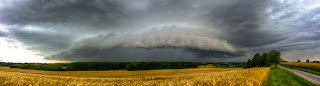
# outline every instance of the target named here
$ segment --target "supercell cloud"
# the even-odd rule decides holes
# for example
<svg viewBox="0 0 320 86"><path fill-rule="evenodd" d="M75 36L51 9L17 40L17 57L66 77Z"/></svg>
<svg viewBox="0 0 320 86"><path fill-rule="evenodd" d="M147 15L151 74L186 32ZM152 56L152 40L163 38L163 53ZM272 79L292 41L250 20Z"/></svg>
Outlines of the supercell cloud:
<svg viewBox="0 0 320 86"><path fill-rule="evenodd" d="M83 61L183 61L210 62L245 61L256 53L267 52L271 50L278 50L284 53L282 58L291 61L302 59L320 60L320 55L317 53L319 49L320 17L320 2L315 0L298 0L294 1L288 0L204 0L197 1L191 0L88 0L65 0L61 1L57 0L5 0L0 2L0 37L17 41L22 43L29 51L37 53L36 55L48 60Z"/></svg>

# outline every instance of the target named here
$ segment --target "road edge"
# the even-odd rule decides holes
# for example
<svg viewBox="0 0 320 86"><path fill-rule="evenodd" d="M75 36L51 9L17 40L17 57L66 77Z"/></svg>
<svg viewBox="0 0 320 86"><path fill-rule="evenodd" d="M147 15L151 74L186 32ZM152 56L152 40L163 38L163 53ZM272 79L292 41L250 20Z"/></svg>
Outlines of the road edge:
<svg viewBox="0 0 320 86"><path fill-rule="evenodd" d="M318 79L320 80L320 76L310 73L298 70L294 69L290 69L282 66L280 65L278 65L279 68L287 70L294 73L299 76L315 84L320 86L320 81L315 80L314 79ZM308 77L303 75L307 75L312 76L314 77ZM315 78L313 79L312 79L310 78Z"/></svg>

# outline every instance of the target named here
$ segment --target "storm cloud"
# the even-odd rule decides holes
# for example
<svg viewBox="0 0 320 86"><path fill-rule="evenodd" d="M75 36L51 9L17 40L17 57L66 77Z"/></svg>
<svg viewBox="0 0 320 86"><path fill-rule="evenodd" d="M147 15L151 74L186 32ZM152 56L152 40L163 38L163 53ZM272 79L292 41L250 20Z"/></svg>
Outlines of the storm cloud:
<svg viewBox="0 0 320 86"><path fill-rule="evenodd" d="M150 60L155 61L161 60L170 61L169 59L175 58L174 61L185 60L189 58L195 57L208 58L218 58L239 56L241 52L226 41L211 37L206 36L207 31L211 31L206 29L193 29L181 28L174 26L169 26L159 29L155 28L141 33L128 33L124 34L118 33L112 33L102 34L98 36L84 39L75 43L69 50L47 57L49 59L57 57L62 57L66 60L78 60L72 57L91 57L96 59L99 58L104 57L106 61L137 61L141 60L146 61ZM226 57L223 55L231 55ZM111 57L118 57L116 58L110 58ZM125 58L130 57L131 59ZM199 33L194 33L196 31Z"/></svg>
<svg viewBox="0 0 320 86"><path fill-rule="evenodd" d="M50 60L85 61L214 61L245 61L255 53L267 52L270 50L280 50L284 55L287 60L295 60L301 57L306 58L312 54L310 58L320 60L315 53L307 53L294 57L293 53L306 50L310 51L315 50L319 47L320 7L318 1L307 1L299 0L295 1L283 0L212 0L203 0L199 1L189 0L137 0L133 1L129 0L53 0L11 0L9 1L0 1L0 37L4 37L17 40L25 45L30 50L38 53L38 55Z"/></svg>

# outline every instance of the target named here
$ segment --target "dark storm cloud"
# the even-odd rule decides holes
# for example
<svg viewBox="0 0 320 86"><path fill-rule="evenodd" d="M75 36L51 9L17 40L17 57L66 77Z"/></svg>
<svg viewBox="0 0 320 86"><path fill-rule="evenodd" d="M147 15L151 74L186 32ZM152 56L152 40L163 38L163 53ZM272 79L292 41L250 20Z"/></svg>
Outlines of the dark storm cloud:
<svg viewBox="0 0 320 86"><path fill-rule="evenodd" d="M197 56L197 57L202 58L217 58L224 59L233 58L241 56L244 56L245 52L244 51L240 51L236 53L223 52L219 51L211 50L205 50L199 49L190 48L186 49L190 52L191 52Z"/></svg>
<svg viewBox="0 0 320 86"><path fill-rule="evenodd" d="M71 52L66 51L52 56L46 57L46 59L57 59L62 60L81 61L189 61L194 60L196 56L189 52L181 48L155 48L151 49L141 48L107 48L103 49L91 48L86 48L82 49L78 49L74 50Z"/></svg>
<svg viewBox="0 0 320 86"><path fill-rule="evenodd" d="M10 25L11 37L17 39L27 45L33 50L44 52L44 54L52 54L58 50L64 49L69 47L75 39L79 39L79 37L83 37L100 32L105 29L115 29L109 27L119 26L121 27L120 23L123 24L128 18L124 10L117 1L92 1L82 0L76 1L68 0L64 1L52 0L34 0L30 1L12 1L12 3L8 3L4 8L0 9L1 14L0 17L0 23ZM39 29L33 30L25 30L26 27L35 28L40 28L40 32Z"/></svg>
<svg viewBox="0 0 320 86"><path fill-rule="evenodd" d="M91 48L75 49L77 50L67 51L61 52L61 53L46 57L46 59L53 60L59 59L59 60L80 61L132 61L203 61L204 59L208 59L213 57L221 59L232 58L237 57L235 56L240 56L242 55L238 55L227 53L216 51L209 51L197 49L185 48L175 48L166 47L162 48L154 48L150 49L144 48L107 48L103 49ZM201 59L197 57L202 57Z"/></svg>
<svg viewBox="0 0 320 86"><path fill-rule="evenodd" d="M226 41L215 38L209 38L205 36L202 36L196 33L192 33L195 31L201 32L203 31L207 31L207 29L191 29L181 28L174 26L166 27L160 29L154 29L142 33L130 34L118 34L114 33L104 34L98 36L85 39L78 42L74 44L70 49L57 54L46 57L48 59L52 59L62 57L62 60L71 60L84 59L92 61L102 61L97 58L103 59L103 61L147 61L150 60L155 61L159 60L164 61L171 61L169 60L178 61L198 61L195 59L204 58L221 58L219 59L233 58L239 56L241 56L240 51L236 49ZM89 57L91 58L84 58Z"/></svg>
<svg viewBox="0 0 320 86"><path fill-rule="evenodd" d="M67 48L71 45L70 40L72 40L72 36L71 38L68 34L58 33L45 33L29 31L17 30L18 31L13 31L12 35L14 35L14 38L19 40L20 41L25 42L23 43L27 45L32 48L29 50L40 51L41 49L41 52L52 53L57 52L57 50Z"/></svg>
<svg viewBox="0 0 320 86"><path fill-rule="evenodd" d="M16 1L8 6L8 7L1 10L1 22L8 24L33 25L42 26L44 27L60 25L67 28L55 28L58 29L73 29L69 27L96 27L90 29L92 30L97 29L101 29L102 27L109 26L119 25L119 23L123 23L129 18L124 7L120 7L118 2L113 0L103 1L98 1L76 0L78 1L68 0L63 1L57 0L34 0L30 1Z"/></svg>
<svg viewBox="0 0 320 86"><path fill-rule="evenodd" d="M307 12L301 12L295 7L298 2L290 3L273 0L203 0L199 1L189 0L138 0L134 1L128 0L39 0L26 1L14 0L12 1L3 1L4 5L0 8L0 23L9 28L10 32L2 34L0 31L0 36L4 36L19 40L29 46L30 50L38 51L47 56L46 59L57 60L84 61L146 61L150 60L185 61L209 61L213 59L232 59L245 56L249 53L256 52L263 52L266 50L278 49L282 51L287 51L291 49L299 49L308 44L315 46L317 42L312 41L318 40L319 32L319 16L317 16L319 9L314 9ZM300 32L307 33L304 35ZM302 34L298 36L295 34ZM308 42L301 42L303 40ZM298 48L295 46L302 46Z"/></svg>
<svg viewBox="0 0 320 86"><path fill-rule="evenodd" d="M263 30L265 28L275 29L277 28L268 26L264 25L269 23L266 22L267 19L266 15L264 12L270 2L271 1L261 0L246 0L242 1L234 1L234 3L227 5L219 7L211 12L208 16L204 16L209 21L208 23L213 25L221 29L226 33L227 33L224 38L229 42L236 45L243 47L256 47L263 46L269 44L271 44L282 40L285 38L275 38L275 36L279 36L281 35L277 32L272 30L269 31ZM237 36L230 36L230 34L235 35Z"/></svg>

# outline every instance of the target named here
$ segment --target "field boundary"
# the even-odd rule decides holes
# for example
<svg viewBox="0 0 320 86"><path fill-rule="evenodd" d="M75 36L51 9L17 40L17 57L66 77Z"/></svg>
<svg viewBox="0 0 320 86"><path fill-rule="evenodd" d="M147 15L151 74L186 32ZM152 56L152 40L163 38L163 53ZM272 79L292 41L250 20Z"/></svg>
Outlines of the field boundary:
<svg viewBox="0 0 320 86"><path fill-rule="evenodd" d="M294 67L281 64L280 65L282 66L290 69L294 69L306 72L318 75L320 76L320 72L316 71L317 70L305 69L307 68Z"/></svg>
<svg viewBox="0 0 320 86"><path fill-rule="evenodd" d="M284 69L294 73L303 78L315 84L320 85L320 81L319 83L320 79L320 76L310 73L298 70L294 69L290 69L282 66L281 65L277 65L282 69Z"/></svg>

